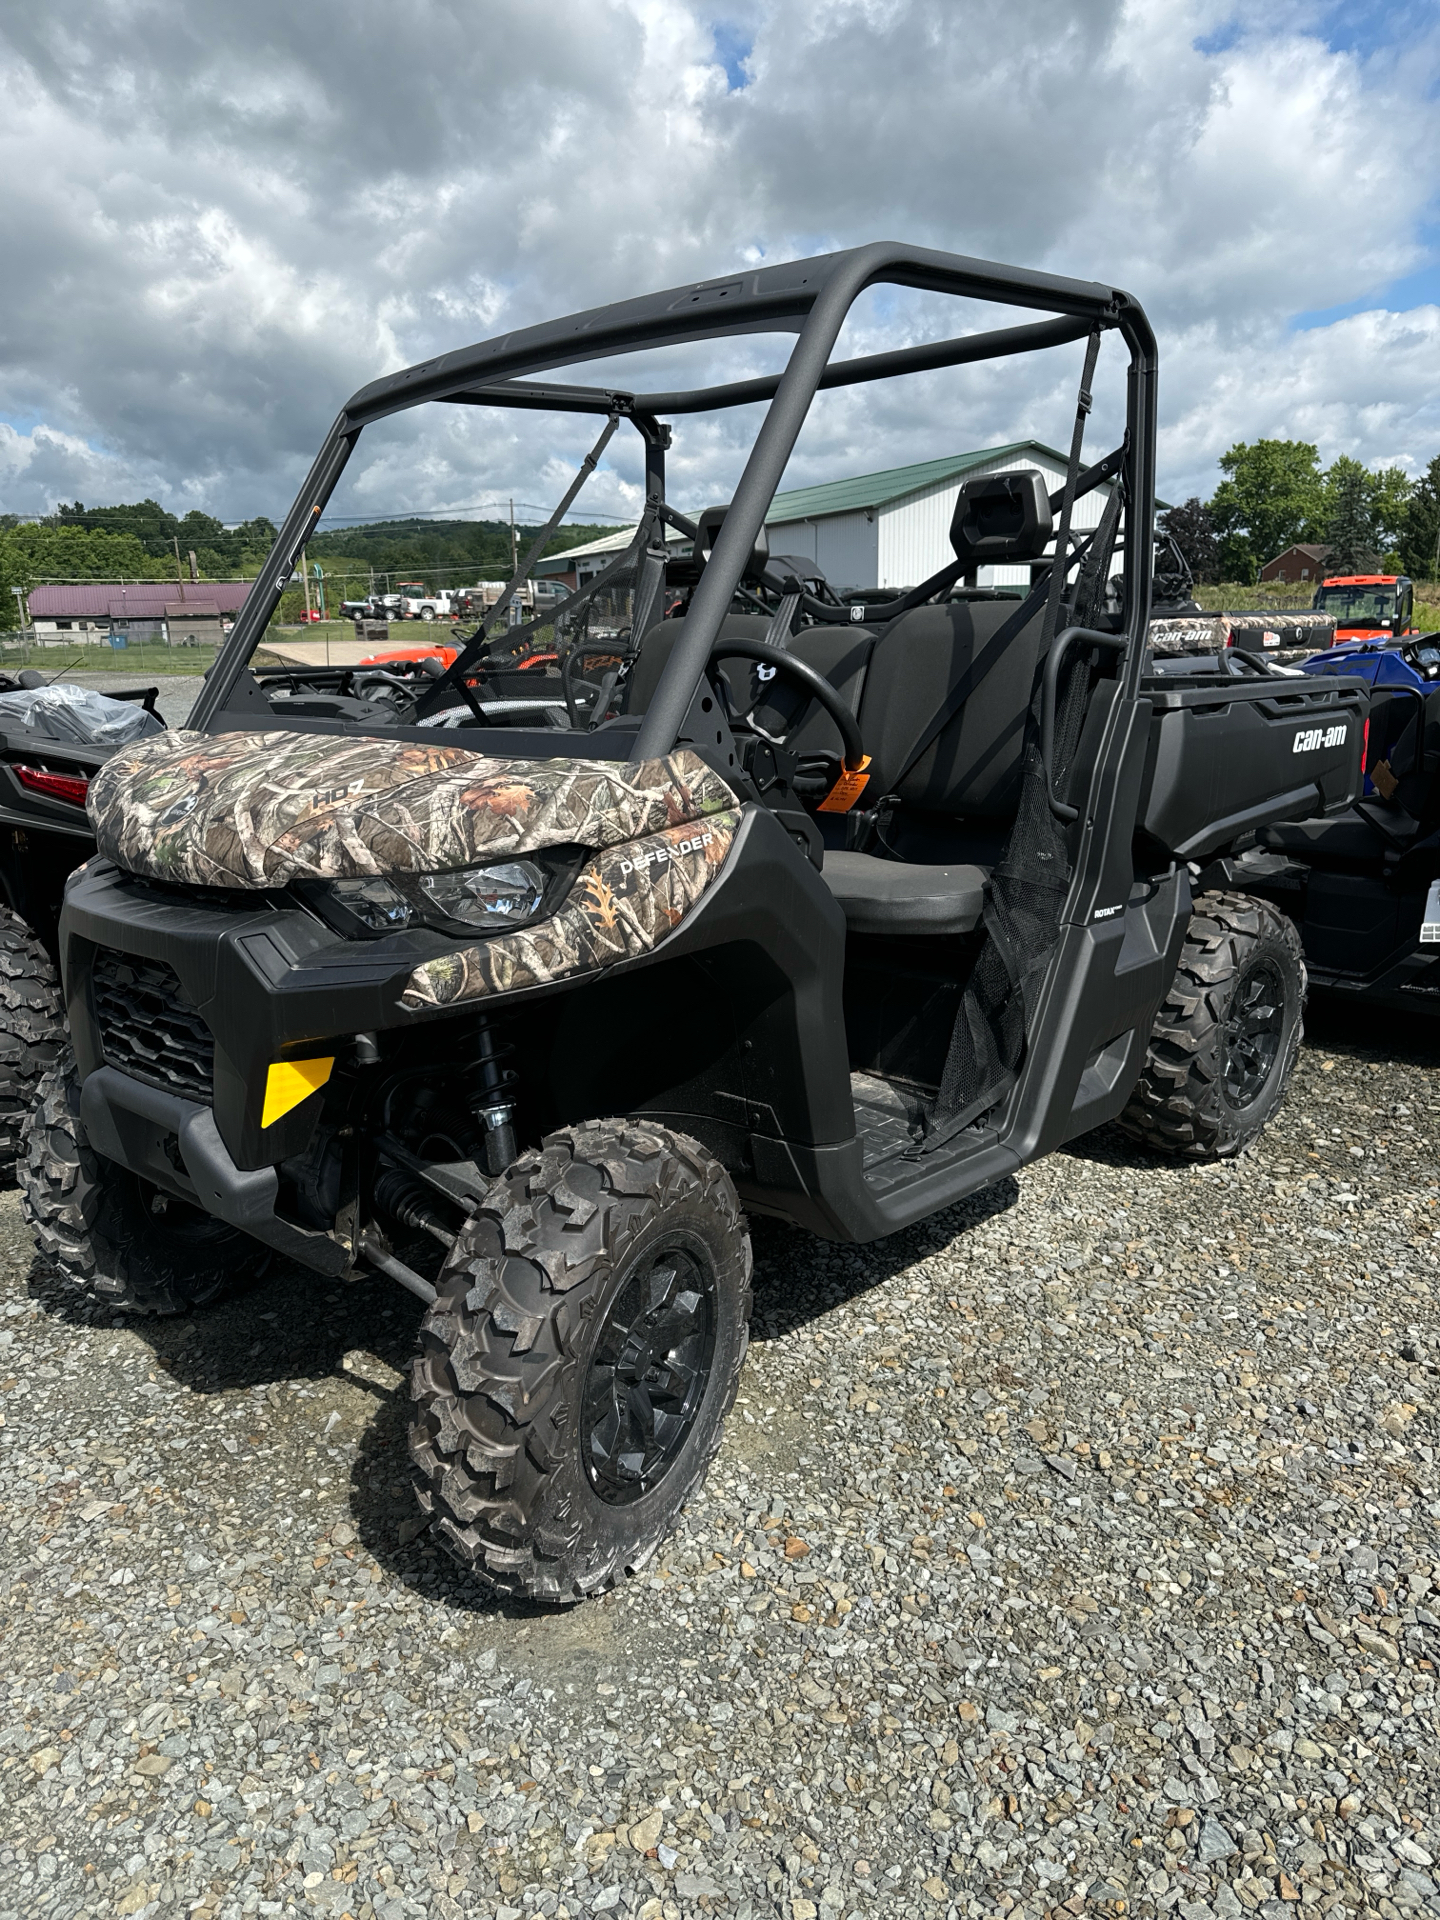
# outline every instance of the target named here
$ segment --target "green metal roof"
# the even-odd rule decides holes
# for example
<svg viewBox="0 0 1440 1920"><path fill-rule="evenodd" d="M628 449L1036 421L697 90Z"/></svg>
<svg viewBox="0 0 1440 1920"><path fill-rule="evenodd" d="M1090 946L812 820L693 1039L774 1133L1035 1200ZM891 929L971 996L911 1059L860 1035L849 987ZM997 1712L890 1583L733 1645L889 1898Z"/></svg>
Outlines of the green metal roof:
<svg viewBox="0 0 1440 1920"><path fill-rule="evenodd" d="M1029 440L955 455L863 476L776 494L766 518L767 524L822 517L838 513L875 508L962 474L983 463L1031 449L1064 467L1066 457L1040 442Z"/></svg>

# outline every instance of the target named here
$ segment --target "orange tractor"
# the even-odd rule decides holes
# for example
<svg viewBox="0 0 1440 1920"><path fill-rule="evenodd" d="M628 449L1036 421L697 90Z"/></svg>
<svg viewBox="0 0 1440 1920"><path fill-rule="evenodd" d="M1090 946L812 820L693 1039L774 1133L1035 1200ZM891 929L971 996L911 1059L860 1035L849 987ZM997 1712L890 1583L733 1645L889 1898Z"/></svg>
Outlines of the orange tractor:
<svg viewBox="0 0 1440 1920"><path fill-rule="evenodd" d="M1335 644L1356 641L1380 641L1413 633L1413 582L1404 575L1359 574L1326 578L1317 590L1313 607L1336 618Z"/></svg>

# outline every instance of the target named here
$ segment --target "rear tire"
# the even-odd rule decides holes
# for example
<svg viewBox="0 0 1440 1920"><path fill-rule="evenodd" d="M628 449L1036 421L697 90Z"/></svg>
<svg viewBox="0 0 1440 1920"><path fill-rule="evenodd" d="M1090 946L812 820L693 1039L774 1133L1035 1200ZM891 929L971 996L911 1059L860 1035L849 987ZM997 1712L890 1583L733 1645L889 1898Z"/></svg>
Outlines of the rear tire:
<svg viewBox="0 0 1440 1920"><path fill-rule="evenodd" d="M1270 903L1244 894L1211 891L1197 899L1173 983L1157 1014L1140 1077L1118 1124L1146 1146L1192 1157L1237 1155L1257 1137L1284 1096L1303 1032L1303 1011L1307 981L1300 938L1292 922Z"/></svg>
<svg viewBox="0 0 1440 1920"><path fill-rule="evenodd" d="M35 1102L42 1079L59 1058L66 1041L66 1025L59 979L47 952L30 927L9 909L0 908L0 1171L13 1168L20 1153L26 1120Z"/></svg>
<svg viewBox="0 0 1440 1920"><path fill-rule="evenodd" d="M44 1256L73 1284L101 1304L136 1314L172 1315L212 1306L258 1282L270 1265L274 1254L244 1233L187 1204L160 1193L91 1149L80 1116L80 1084L69 1047L42 1083L29 1122L19 1168L22 1208Z"/></svg>
<svg viewBox="0 0 1440 1920"><path fill-rule="evenodd" d="M451 1554L504 1593L564 1604L603 1591L648 1561L717 1452L747 1347L751 1268L749 1238L732 1181L720 1164L686 1136L643 1123L603 1122L562 1130L516 1162L461 1232L441 1274L412 1371L411 1451L420 1504Z"/></svg>

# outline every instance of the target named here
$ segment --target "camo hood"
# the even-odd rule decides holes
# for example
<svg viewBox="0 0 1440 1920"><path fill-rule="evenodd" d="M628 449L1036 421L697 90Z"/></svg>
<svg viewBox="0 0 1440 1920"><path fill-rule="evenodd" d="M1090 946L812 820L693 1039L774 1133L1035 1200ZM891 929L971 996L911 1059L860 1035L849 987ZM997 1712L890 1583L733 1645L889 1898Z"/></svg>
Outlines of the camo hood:
<svg viewBox="0 0 1440 1920"><path fill-rule="evenodd" d="M494 857L569 843L599 850L666 833L739 806L729 786L688 749L636 764L578 759L499 759L451 745L274 731L211 734L176 729L116 753L92 780L87 804L99 852L130 873L172 883L258 889L282 888L298 877L334 878L455 869Z"/></svg>

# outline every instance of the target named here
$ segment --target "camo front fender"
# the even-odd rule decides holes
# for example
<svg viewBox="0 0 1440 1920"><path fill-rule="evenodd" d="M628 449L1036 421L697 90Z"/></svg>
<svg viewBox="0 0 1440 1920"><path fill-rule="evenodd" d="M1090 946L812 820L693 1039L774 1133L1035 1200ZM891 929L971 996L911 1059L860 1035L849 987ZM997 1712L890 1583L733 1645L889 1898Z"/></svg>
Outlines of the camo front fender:
<svg viewBox="0 0 1440 1920"><path fill-rule="evenodd" d="M675 929L718 875L740 825L740 812L728 809L697 821L600 850L581 870L564 904L545 922L433 959L415 970L401 994L401 1005L418 1012L534 987L643 956Z"/></svg>

